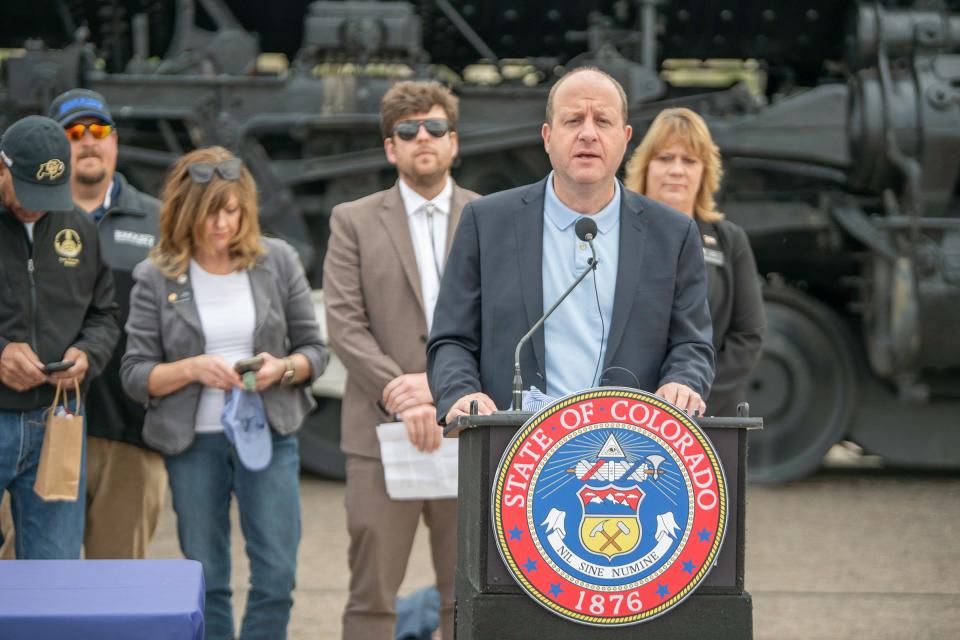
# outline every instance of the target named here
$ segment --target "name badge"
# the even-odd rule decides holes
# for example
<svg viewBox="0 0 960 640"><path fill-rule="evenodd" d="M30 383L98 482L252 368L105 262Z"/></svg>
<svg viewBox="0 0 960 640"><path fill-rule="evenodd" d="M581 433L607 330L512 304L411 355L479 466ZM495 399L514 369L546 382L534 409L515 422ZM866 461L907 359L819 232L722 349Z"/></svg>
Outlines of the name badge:
<svg viewBox="0 0 960 640"><path fill-rule="evenodd" d="M706 263L721 267L725 264L725 256L723 252L719 250L704 248L703 250L704 260Z"/></svg>
<svg viewBox="0 0 960 640"><path fill-rule="evenodd" d="M167 295L168 302L175 304L184 302L189 301L192 297L192 293L190 289L186 289L179 292L180 293L173 292Z"/></svg>
<svg viewBox="0 0 960 640"><path fill-rule="evenodd" d="M114 232L114 241L118 244L123 244L146 248L152 248L155 243L155 236L148 233L141 233L132 231L116 229Z"/></svg>

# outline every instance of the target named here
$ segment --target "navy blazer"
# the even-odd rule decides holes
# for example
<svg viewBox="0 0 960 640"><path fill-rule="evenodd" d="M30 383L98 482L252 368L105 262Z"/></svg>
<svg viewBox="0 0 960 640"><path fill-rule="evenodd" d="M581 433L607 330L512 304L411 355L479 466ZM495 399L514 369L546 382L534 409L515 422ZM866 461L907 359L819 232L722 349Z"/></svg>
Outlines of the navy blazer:
<svg viewBox="0 0 960 640"><path fill-rule="evenodd" d="M542 273L544 181L487 196L465 205L443 275L428 348L428 377L441 422L457 399L480 390L490 396L501 411L510 405L514 351L517 343L544 312ZM601 383L612 386L634 386L653 392L668 381L682 383L706 398L714 375L714 354L711 323L707 302L707 282L700 235L694 220L651 199L622 188L619 260L613 310ZM524 386L546 387L544 336L540 329L520 354Z"/></svg>

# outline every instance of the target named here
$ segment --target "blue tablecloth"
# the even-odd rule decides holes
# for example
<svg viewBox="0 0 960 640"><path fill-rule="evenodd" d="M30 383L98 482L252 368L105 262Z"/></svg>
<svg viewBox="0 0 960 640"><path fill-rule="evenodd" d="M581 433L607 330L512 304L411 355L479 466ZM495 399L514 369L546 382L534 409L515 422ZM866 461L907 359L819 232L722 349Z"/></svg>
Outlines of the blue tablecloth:
<svg viewBox="0 0 960 640"><path fill-rule="evenodd" d="M117 639L156 640L202 640L204 635L204 581L200 562L185 560L87 560L65 561L24 560L20 561L0 561L0 639L5 640L96 640Z"/></svg>

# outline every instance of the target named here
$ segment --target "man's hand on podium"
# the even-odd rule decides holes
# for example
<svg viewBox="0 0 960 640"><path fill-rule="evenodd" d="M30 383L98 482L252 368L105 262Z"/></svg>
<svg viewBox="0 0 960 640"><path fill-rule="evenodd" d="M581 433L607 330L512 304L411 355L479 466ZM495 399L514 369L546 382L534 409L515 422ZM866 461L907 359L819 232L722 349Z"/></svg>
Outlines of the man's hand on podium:
<svg viewBox="0 0 960 640"><path fill-rule="evenodd" d="M400 375L389 382L383 389L382 396L385 409L391 414L398 415L411 408L424 404L432 403L433 399L427 379L426 373L411 373Z"/></svg>
<svg viewBox="0 0 960 640"><path fill-rule="evenodd" d="M419 451L428 453L434 451L440 447L444 429L436 423L436 407L431 402L411 407L401 412L400 416L407 430L408 439Z"/></svg>
<svg viewBox="0 0 960 640"><path fill-rule="evenodd" d="M462 397L456 401L447 414L445 420L447 425L453 424L457 417L461 415L469 415L470 411L470 403L474 400L478 400L478 415L489 415L497 411L496 405L490 397L481 392L476 392Z"/></svg>
<svg viewBox="0 0 960 640"><path fill-rule="evenodd" d="M700 395L688 387L679 383L673 382L669 382L660 387L656 392L656 395L685 411L689 415L694 416L697 412L700 416L705 415L706 406Z"/></svg>

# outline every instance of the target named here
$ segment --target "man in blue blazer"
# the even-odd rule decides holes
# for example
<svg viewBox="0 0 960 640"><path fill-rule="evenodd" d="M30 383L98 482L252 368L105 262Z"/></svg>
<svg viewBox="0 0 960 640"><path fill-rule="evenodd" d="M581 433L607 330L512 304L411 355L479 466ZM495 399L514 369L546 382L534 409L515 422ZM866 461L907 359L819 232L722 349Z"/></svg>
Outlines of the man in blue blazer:
<svg viewBox="0 0 960 640"><path fill-rule="evenodd" d="M598 232L594 242L599 266L556 311L520 354L524 382L556 397L601 384L636 387L652 391L689 413L705 411L704 400L714 376L714 355L702 248L696 224L683 214L624 188L615 177L633 130L627 122L627 99L618 81L596 68L580 68L565 75L550 91L542 137L554 171L542 181L475 200L464 207L444 273L429 341L427 373L441 424L469 412L470 401L477 400L482 415L510 406L514 348L519 340L588 264L591 249L575 236L576 220L587 215L597 222Z"/></svg>

